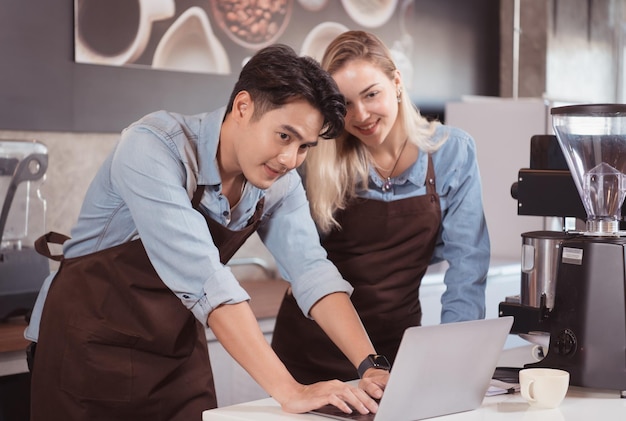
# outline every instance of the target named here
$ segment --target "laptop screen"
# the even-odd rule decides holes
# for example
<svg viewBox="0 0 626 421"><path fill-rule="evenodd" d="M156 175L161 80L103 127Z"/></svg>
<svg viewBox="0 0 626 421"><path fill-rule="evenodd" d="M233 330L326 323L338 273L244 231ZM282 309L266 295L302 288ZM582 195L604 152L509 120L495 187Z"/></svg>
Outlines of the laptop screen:
<svg viewBox="0 0 626 421"><path fill-rule="evenodd" d="M355 411L351 414L346 414L330 405L310 412L330 418L347 420L408 421L428 418L476 409L481 405L513 322L513 316L409 328L405 331L377 414L362 415Z"/></svg>

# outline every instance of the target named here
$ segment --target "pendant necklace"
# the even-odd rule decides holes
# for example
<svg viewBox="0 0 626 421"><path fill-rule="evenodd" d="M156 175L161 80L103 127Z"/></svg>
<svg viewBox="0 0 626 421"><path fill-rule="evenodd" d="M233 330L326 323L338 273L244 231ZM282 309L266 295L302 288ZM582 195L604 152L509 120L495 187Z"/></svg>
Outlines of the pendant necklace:
<svg viewBox="0 0 626 421"><path fill-rule="evenodd" d="M392 188L391 176L395 170L398 164L400 158L405 148L408 141L408 137L406 138L404 142L396 160L391 170L383 183L382 188L382 192L387 192L391 190ZM381 168L375 165L377 168L381 169Z"/></svg>

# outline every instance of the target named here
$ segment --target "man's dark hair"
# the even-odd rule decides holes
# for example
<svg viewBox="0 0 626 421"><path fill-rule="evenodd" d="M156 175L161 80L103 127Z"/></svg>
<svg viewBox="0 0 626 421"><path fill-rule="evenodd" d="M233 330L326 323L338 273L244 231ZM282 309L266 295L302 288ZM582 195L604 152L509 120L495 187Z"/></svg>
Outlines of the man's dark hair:
<svg viewBox="0 0 626 421"><path fill-rule="evenodd" d="M227 114L231 112L236 95L241 91L248 91L255 105L255 110L253 118L259 118L265 113L274 109L279 108L290 102L301 99L305 100L321 112L324 120L321 137L328 139L337 137L342 131L344 126L344 117L346 113L345 100L331 76L312 58L298 56L291 47L281 44L275 44L259 50L244 66L232 93L226 110Z"/></svg>

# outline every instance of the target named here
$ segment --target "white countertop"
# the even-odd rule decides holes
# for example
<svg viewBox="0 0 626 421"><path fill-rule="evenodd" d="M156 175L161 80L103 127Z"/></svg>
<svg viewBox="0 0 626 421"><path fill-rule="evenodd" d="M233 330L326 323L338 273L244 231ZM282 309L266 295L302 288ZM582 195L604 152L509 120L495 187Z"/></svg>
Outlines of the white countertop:
<svg viewBox="0 0 626 421"><path fill-rule="evenodd" d="M473 420L490 421L510 420L535 421L553 421L626 420L626 399L620 399L618 392L611 392L591 391L579 388L570 387L568 394L562 404L557 409L533 409L523 399L519 393L486 397L481 407L476 410L436 418L440 420L448 420L469 421ZM240 420L271 421L275 420L328 421L328 418L310 414L289 414L282 411L277 403L272 398L260 400L203 412L203 421L227 421Z"/></svg>
<svg viewBox="0 0 626 421"><path fill-rule="evenodd" d="M618 391L604 391L570 387L567 395L560 407L553 409L533 409L523 399L519 393L486 397L481 407L475 410L436 418L438 420L447 420L470 421L474 420L489 421L511 420L532 421L553 421L626 420L626 399L621 399ZM310 414L290 414L282 411L276 401L271 398L259 400L203 412L203 421L242 421L246 420L263 421L286 420L299 421L321 421L330 419ZM525 362L532 361L531 352L532 346L524 346L519 348L504 350L498 366L519 366Z"/></svg>
<svg viewBox="0 0 626 421"><path fill-rule="evenodd" d="M26 358L26 354L25 350L19 350L21 351L0 352L0 377L5 376L24 373L28 372L28 368Z"/></svg>

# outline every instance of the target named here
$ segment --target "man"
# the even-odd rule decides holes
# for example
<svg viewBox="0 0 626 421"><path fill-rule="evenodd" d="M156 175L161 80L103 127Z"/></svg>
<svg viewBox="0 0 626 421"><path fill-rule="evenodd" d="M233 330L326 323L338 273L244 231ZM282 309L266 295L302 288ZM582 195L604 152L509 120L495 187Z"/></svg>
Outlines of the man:
<svg viewBox="0 0 626 421"><path fill-rule="evenodd" d="M379 370L370 370L357 389L335 380L307 386L297 383L267 344L248 305L248 297L225 264L255 229L273 255L305 314L315 319L356 367L375 352L348 298L351 290L322 250L299 177L294 170L320 138L333 138L343 127L344 101L332 79L312 59L298 57L290 47L278 45L262 49L244 66L226 109L190 117L162 111L148 115L124 130L118 144L98 172L88 190L71 239L65 242L60 269L45 282L25 336L37 344L32 377L31 419L114 420L162 419L167 420L197 419L203 410L217 406L203 328L207 324L227 350L287 412L303 412L330 403L347 412L349 403L360 412L376 411L376 404L368 395L380 397L387 375ZM39 240L38 249L53 258L45 242L63 242L59 235L51 234Z"/></svg>

